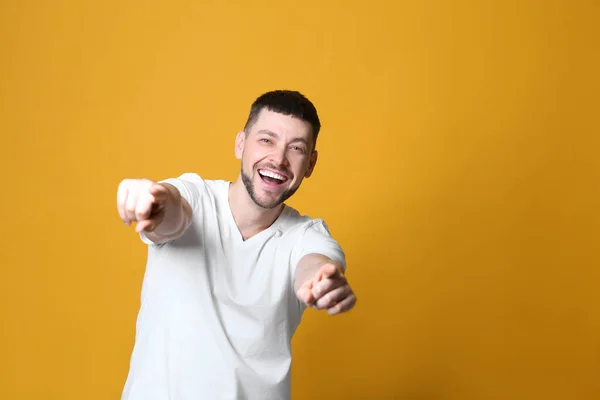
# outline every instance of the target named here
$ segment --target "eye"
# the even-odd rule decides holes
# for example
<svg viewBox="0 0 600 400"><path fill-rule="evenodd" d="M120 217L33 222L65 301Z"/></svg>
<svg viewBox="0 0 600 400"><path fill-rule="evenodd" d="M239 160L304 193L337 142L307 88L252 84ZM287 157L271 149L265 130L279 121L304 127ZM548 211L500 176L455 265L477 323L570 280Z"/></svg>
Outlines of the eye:
<svg viewBox="0 0 600 400"><path fill-rule="evenodd" d="M266 143L270 143L270 139L266 138L262 138L258 140L261 142Z"/></svg>
<svg viewBox="0 0 600 400"><path fill-rule="evenodd" d="M290 148L294 151L297 151L303 153L304 153L304 148L303 148L299 146L293 146Z"/></svg>

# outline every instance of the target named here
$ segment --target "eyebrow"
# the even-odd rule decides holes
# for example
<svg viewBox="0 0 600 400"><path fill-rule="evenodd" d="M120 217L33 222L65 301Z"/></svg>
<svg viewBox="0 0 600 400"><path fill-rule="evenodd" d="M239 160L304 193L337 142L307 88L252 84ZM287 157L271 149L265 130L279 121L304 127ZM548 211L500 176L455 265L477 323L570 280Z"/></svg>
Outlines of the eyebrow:
<svg viewBox="0 0 600 400"><path fill-rule="evenodd" d="M265 129L257 131L257 134L265 134L271 137L275 138L279 138L278 134L272 131ZM306 139L298 137L291 140L291 143L298 142L300 142L304 144L308 147L309 145L308 141Z"/></svg>

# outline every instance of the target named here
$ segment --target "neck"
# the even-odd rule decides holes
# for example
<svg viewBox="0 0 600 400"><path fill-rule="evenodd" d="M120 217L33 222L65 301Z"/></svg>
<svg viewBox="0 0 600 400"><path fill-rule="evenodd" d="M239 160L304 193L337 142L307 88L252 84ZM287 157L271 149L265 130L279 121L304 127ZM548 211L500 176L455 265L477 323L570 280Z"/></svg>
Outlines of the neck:
<svg viewBox="0 0 600 400"><path fill-rule="evenodd" d="M272 209L266 209L259 206L251 199L240 177L235 182L229 185L229 205L236 224L244 240L246 240L271 226L283 211L284 203Z"/></svg>

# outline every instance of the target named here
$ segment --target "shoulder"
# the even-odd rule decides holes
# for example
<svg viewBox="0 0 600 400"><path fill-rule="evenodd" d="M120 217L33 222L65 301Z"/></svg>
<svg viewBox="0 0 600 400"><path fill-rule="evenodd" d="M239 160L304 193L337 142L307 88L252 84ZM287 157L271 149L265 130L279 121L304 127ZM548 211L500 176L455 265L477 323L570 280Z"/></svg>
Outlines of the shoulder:
<svg viewBox="0 0 600 400"><path fill-rule="evenodd" d="M206 180L201 177L198 173L192 172L184 172L178 176L170 179L185 181L193 183L201 184L205 182Z"/></svg>
<svg viewBox="0 0 600 400"><path fill-rule="evenodd" d="M284 223L280 227L283 233L282 238L286 239L292 247L292 264L296 265L300 258L308 254L315 253L324 255L341 263L345 269L346 263L345 254L340 244L332 235L329 227L323 218L317 218L301 214L295 209L288 207L285 213Z"/></svg>
<svg viewBox="0 0 600 400"><path fill-rule="evenodd" d="M289 206L286 206L279 225L284 234L302 234L309 230L316 230L329 233L329 229L325 222L322 218L315 218L308 215L303 215L297 210Z"/></svg>
<svg viewBox="0 0 600 400"><path fill-rule="evenodd" d="M198 192L199 189L205 187L206 181L196 173L187 172L183 173L176 177L171 177L158 181L158 183L164 183L172 185L176 187L183 195L190 194L190 192Z"/></svg>
<svg viewBox="0 0 600 400"><path fill-rule="evenodd" d="M205 179L198 174L193 172L186 172L174 177L169 177L158 182L163 183L169 183L179 188L180 186L193 187L205 189L211 187L216 181Z"/></svg>
<svg viewBox="0 0 600 400"><path fill-rule="evenodd" d="M286 206L286 210L282 216L282 221L280 224L280 229L284 235L296 242L300 246L302 242L313 241L335 241L332 236L330 229L328 225L323 218L309 216L302 214L292 207Z"/></svg>
<svg viewBox="0 0 600 400"><path fill-rule="evenodd" d="M170 184L176 187L185 199L193 205L197 204L199 198L202 198L206 196L219 197L221 193L225 190L229 182L224 180L206 179L202 177L198 174L193 172L185 172L176 177L173 177L161 180L159 183L165 183Z"/></svg>

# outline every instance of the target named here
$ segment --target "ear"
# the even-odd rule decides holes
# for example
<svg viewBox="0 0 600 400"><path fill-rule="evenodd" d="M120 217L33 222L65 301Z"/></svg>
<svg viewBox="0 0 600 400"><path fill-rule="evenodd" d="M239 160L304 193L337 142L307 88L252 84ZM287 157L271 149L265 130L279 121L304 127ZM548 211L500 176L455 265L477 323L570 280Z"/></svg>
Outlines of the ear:
<svg viewBox="0 0 600 400"><path fill-rule="evenodd" d="M313 150L309 161L309 165L306 174L305 172L305 177L308 178L312 175L314 169L317 162L318 157L318 153L317 150Z"/></svg>
<svg viewBox="0 0 600 400"><path fill-rule="evenodd" d="M236 158L240 160L242 159L243 152L246 134L244 131L239 131L236 136L235 144L235 148L234 150Z"/></svg>

